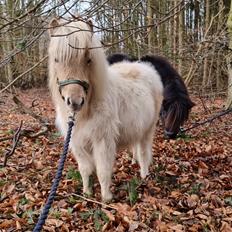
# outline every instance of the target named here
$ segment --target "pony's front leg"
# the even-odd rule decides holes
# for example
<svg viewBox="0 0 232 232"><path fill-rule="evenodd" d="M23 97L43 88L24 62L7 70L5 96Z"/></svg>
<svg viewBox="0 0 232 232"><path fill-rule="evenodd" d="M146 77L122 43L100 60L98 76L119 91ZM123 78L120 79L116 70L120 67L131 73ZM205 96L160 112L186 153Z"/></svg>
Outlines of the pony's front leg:
<svg viewBox="0 0 232 232"><path fill-rule="evenodd" d="M133 156L132 157L132 164L135 164L138 160L138 158L141 152L141 149L140 144L136 144L131 147L131 151Z"/></svg>
<svg viewBox="0 0 232 232"><path fill-rule="evenodd" d="M93 158L84 148L80 147L76 149L78 152L73 151L75 157L78 163L80 173L82 178L83 186L83 193L89 195L93 194L92 193L92 191L89 185L89 178L92 173L93 173L94 169L94 165Z"/></svg>
<svg viewBox="0 0 232 232"><path fill-rule="evenodd" d="M102 199L105 203L106 202L110 201L112 198L112 194L110 190L111 180L113 167L115 156L115 146L114 142L112 143L108 143L103 139L99 142L94 143L93 152L96 168L96 170L98 178L101 188L101 193Z"/></svg>

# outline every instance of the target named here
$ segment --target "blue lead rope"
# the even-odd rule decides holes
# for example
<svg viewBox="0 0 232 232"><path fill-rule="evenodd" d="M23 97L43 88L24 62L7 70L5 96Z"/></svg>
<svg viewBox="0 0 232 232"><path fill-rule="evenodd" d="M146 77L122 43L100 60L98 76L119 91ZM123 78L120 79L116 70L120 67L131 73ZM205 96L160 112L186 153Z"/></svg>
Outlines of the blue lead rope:
<svg viewBox="0 0 232 232"><path fill-rule="evenodd" d="M34 232L40 232L47 218L48 214L53 202L60 180L62 176L62 173L64 166L65 161L67 156L70 140L71 138L72 128L74 124L74 116L72 117L70 117L70 119L68 123L68 129L66 138L63 149L63 153L61 154L58 167L54 181L52 185L51 190L46 203L41 213L38 221L33 231Z"/></svg>

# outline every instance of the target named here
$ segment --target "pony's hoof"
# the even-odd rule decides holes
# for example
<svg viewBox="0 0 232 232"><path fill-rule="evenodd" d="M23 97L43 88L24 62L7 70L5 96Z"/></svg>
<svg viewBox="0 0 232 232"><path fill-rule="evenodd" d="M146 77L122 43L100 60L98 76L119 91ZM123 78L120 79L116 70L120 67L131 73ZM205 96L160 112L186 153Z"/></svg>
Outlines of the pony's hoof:
<svg viewBox="0 0 232 232"><path fill-rule="evenodd" d="M93 195L93 193L91 192L87 192L89 193L83 193L83 196L87 198L94 196Z"/></svg>
<svg viewBox="0 0 232 232"><path fill-rule="evenodd" d="M83 190L83 195L87 197L91 197L93 194L93 192L89 189L85 190Z"/></svg>
<svg viewBox="0 0 232 232"><path fill-rule="evenodd" d="M102 201L105 203L110 203L113 197L112 193L108 193L109 194L105 194L103 197L102 195Z"/></svg>
<svg viewBox="0 0 232 232"><path fill-rule="evenodd" d="M140 174L142 179L144 179L149 175L149 171L147 170L141 170L141 173Z"/></svg>
<svg viewBox="0 0 232 232"><path fill-rule="evenodd" d="M132 158L132 163L131 161L132 165L133 165L137 163L136 159Z"/></svg>

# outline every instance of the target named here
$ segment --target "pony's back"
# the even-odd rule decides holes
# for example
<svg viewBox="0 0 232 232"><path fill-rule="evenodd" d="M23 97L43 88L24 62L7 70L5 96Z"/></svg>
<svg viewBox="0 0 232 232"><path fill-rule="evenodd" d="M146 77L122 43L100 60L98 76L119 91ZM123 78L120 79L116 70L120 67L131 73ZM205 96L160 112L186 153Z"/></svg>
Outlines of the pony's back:
<svg viewBox="0 0 232 232"><path fill-rule="evenodd" d="M116 54L112 54L108 56L107 55L107 60L110 65L120 62L125 61L129 61L131 62L136 61L138 60L134 57L129 57L128 55L121 53L114 53Z"/></svg>
<svg viewBox="0 0 232 232"><path fill-rule="evenodd" d="M144 62L148 62L152 64L153 66L161 76L162 82L165 88L164 91L164 98L167 102L170 99L172 101L176 100L185 99L188 97L188 92L183 80L177 71L172 66L164 57L151 55L148 55L141 57L140 61ZM194 102L193 104L190 99L189 99L188 103L190 108L194 106Z"/></svg>
<svg viewBox="0 0 232 232"><path fill-rule="evenodd" d="M151 63L161 76L163 84L165 85L169 82L171 81L175 81L177 78L181 84L183 85L183 89L187 91L187 90L182 79L178 73L170 63L164 57L152 55L146 55L142 57L141 56L140 61L144 62L148 62Z"/></svg>

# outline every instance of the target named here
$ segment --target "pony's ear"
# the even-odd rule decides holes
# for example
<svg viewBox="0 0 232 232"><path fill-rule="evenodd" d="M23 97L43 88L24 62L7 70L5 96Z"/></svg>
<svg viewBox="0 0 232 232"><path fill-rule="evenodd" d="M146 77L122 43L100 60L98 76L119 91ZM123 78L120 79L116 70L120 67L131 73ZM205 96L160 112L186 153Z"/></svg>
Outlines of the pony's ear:
<svg viewBox="0 0 232 232"><path fill-rule="evenodd" d="M53 35L59 25L59 22L57 18L54 18L50 21L49 26L49 32L50 36Z"/></svg>

